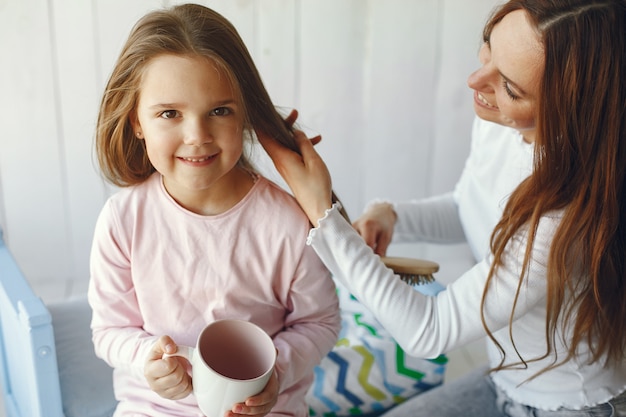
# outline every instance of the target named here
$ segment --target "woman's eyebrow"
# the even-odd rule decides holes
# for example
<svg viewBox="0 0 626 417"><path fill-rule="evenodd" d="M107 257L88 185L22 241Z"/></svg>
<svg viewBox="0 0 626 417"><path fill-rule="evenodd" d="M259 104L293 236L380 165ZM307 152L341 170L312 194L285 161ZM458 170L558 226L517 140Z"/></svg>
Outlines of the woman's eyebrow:
<svg viewBox="0 0 626 417"><path fill-rule="evenodd" d="M505 81L522 95L527 95L526 91L520 87L520 86L505 75L502 72L498 71L500 75Z"/></svg>

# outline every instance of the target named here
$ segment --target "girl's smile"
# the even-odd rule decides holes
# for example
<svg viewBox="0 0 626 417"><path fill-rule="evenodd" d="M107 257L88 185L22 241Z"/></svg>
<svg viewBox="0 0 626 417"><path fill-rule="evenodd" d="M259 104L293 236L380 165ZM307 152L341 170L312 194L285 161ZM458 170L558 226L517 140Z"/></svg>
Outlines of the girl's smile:
<svg viewBox="0 0 626 417"><path fill-rule="evenodd" d="M209 164L216 158L216 154L212 156L190 157L177 157L182 161L192 165L193 166L204 166Z"/></svg>

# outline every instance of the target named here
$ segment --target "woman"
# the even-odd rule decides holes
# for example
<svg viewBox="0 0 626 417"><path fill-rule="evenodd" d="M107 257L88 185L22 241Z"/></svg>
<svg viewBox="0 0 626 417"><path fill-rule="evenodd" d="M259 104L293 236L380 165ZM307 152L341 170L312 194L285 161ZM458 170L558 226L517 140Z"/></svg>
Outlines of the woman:
<svg viewBox="0 0 626 417"><path fill-rule="evenodd" d="M310 233L307 241L331 270L377 317L408 353L428 358L488 335L489 373L480 370L397 406L391 415L433 416L576 415L626 415L626 363L624 359L626 339L626 267L625 182L626 140L626 2L619 0L513 0L500 7L486 24L481 58L484 81L473 85L478 116L516 129L535 147L533 172L513 191L492 234L489 255L435 297L425 297L399 282L352 227L338 213L330 198L331 179L326 166L303 135L299 134L302 156L285 149L261 133L261 141L315 227Z"/></svg>

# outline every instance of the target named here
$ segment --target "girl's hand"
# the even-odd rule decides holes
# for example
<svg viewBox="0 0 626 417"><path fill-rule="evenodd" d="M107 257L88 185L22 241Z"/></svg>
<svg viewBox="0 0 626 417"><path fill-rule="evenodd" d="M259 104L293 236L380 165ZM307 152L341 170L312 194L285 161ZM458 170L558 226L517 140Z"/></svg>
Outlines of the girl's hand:
<svg viewBox="0 0 626 417"><path fill-rule="evenodd" d="M375 253L381 256L385 256L389 245L392 239L395 224L397 217L392 205L389 203L377 203L370 206L353 224L353 226L363 238L367 244L373 249Z"/></svg>
<svg viewBox="0 0 626 417"><path fill-rule="evenodd" d="M321 137L317 136L309 140L302 131L295 130L294 138L298 145L301 155L283 146L261 131L256 132L259 141L272 160L277 170L291 189L296 199L311 222L314 226L318 226L318 220L325 215L325 211L332 206L332 187L330 174L325 164L313 146L320 141ZM293 112L286 119L286 124L293 123L298 113Z"/></svg>
<svg viewBox="0 0 626 417"><path fill-rule="evenodd" d="M163 336L154 344L144 367L144 375L151 389L162 397L173 400L181 399L187 397L192 391L192 384L191 377L187 371L187 360L179 356L162 358L164 353L176 353L178 348L175 342L168 336Z"/></svg>
<svg viewBox="0 0 626 417"><path fill-rule="evenodd" d="M231 410L225 414L225 417L262 417L268 414L276 404L279 392L279 384L276 371L275 369L267 384L262 392L254 396L250 397L243 403L235 404Z"/></svg>

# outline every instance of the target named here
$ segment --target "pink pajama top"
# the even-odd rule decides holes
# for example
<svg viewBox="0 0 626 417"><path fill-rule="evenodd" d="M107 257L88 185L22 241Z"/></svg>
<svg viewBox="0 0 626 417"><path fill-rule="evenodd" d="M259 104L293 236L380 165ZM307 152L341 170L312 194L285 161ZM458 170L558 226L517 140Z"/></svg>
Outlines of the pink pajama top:
<svg viewBox="0 0 626 417"><path fill-rule="evenodd" d="M208 323L218 319L235 318L255 322L271 336L278 350L277 367L280 384L280 395L271 415L307 416L308 410L304 397L313 379L313 369L332 348L337 339L340 326L339 308L334 285L327 270L305 241L310 225L293 198L277 186L260 176L250 191L238 204L226 212L213 216L202 216L182 208L166 193L160 174L156 173L140 185L123 189L108 200L97 221L91 256L91 278L88 296L93 310L92 329L96 354L114 368L114 389L119 403L115 416L202 416L193 394L181 400L164 399L150 389L143 374L147 354L160 335L170 335L177 344L194 346L200 331Z"/></svg>

